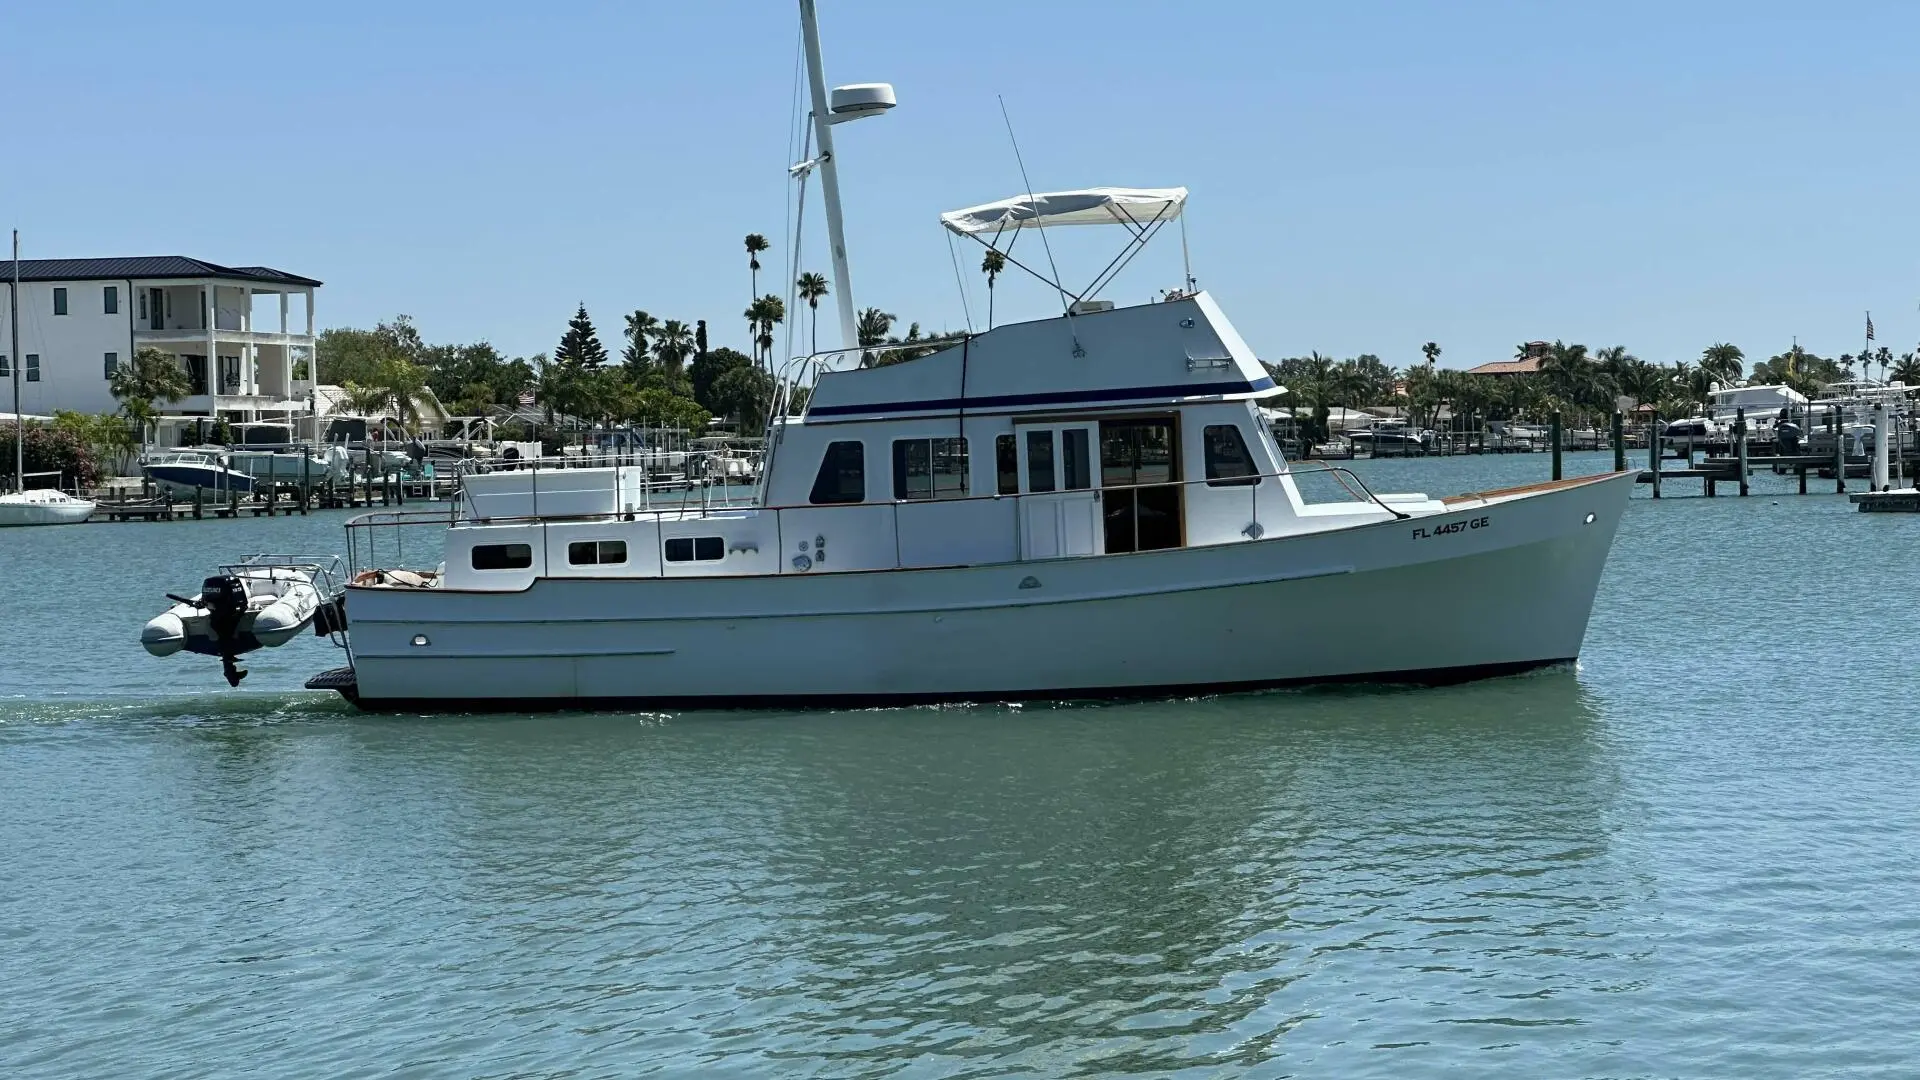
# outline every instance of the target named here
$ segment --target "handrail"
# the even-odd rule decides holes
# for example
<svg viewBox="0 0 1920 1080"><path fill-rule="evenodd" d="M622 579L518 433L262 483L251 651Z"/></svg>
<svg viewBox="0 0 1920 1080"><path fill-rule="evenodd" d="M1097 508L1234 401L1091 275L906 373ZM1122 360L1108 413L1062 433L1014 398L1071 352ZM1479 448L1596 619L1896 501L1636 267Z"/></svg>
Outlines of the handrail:
<svg viewBox="0 0 1920 1080"><path fill-rule="evenodd" d="M1291 479L1322 472L1333 474L1336 481L1359 503L1370 503L1399 520L1413 516L1389 505L1349 468L1322 461L1289 462L1282 470L1234 476L1092 487L1078 490L1096 494L1181 487L1210 486L1216 487L1245 486L1255 490L1267 480ZM1067 491L978 494L938 500L879 500L856 504L809 504L713 503L703 488L699 500L644 510L703 515L715 512L751 509L769 511L828 510L851 506L896 505L936 502L946 505L975 501L1017 500L1035 496L1059 496ZM436 509L417 511L377 511L350 518L345 527L355 529L446 523L447 515ZM613 516L624 516L624 510L575 514L524 514L477 519L492 525L597 521ZM691 497L692 485L682 489Z"/></svg>

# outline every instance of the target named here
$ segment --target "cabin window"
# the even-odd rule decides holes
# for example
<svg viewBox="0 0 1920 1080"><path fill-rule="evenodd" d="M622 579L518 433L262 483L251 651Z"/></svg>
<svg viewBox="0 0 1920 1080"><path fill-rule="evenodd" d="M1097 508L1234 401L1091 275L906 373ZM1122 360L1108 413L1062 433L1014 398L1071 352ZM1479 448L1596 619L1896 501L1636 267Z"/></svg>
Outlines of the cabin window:
<svg viewBox="0 0 1920 1080"><path fill-rule="evenodd" d="M860 441L837 441L830 444L825 453L809 501L814 504L839 504L863 502L865 497L864 470L864 447Z"/></svg>
<svg viewBox="0 0 1920 1080"><path fill-rule="evenodd" d="M1083 428L1071 428L1062 430L1061 437L1062 463L1064 479L1063 490L1083 490L1091 487L1091 466L1088 431Z"/></svg>
<svg viewBox="0 0 1920 1080"><path fill-rule="evenodd" d="M931 500L963 498L968 494L968 457L967 442L963 437L898 440L893 443L893 474L894 498L902 500Z"/></svg>
<svg viewBox="0 0 1920 1080"><path fill-rule="evenodd" d="M104 374L106 379L111 379L117 371L118 365L118 361L117 352L106 352L104 355Z"/></svg>
<svg viewBox="0 0 1920 1080"><path fill-rule="evenodd" d="M1054 469L1054 443L1052 430L1027 431L1028 482L1027 491L1031 492L1049 492L1055 490Z"/></svg>
<svg viewBox="0 0 1920 1080"><path fill-rule="evenodd" d="M57 316L63 316L68 314L68 302L67 289L63 287L55 287L53 291L53 314Z"/></svg>
<svg viewBox="0 0 1920 1080"><path fill-rule="evenodd" d="M1237 424L1207 425L1203 432L1205 473L1209 487L1259 484L1258 471Z"/></svg>
<svg viewBox="0 0 1920 1080"><path fill-rule="evenodd" d="M725 554L725 542L723 537L681 537L664 540L665 559L669 562L721 561Z"/></svg>
<svg viewBox="0 0 1920 1080"><path fill-rule="evenodd" d="M996 471L996 492L1001 495L1018 494L1019 475L1016 436L1008 433L996 436L995 445Z"/></svg>
<svg viewBox="0 0 1920 1080"><path fill-rule="evenodd" d="M627 562L627 547L625 541L620 540L572 541L568 547L568 560L570 565L619 565Z"/></svg>
<svg viewBox="0 0 1920 1080"><path fill-rule="evenodd" d="M103 286L103 313L109 315L117 314L118 308L118 299L117 286Z"/></svg>
<svg viewBox="0 0 1920 1080"><path fill-rule="evenodd" d="M26 354L24 367L25 371L25 380L29 382L39 382L41 377L40 358L38 354Z"/></svg>
<svg viewBox="0 0 1920 1080"><path fill-rule="evenodd" d="M532 566L532 548L528 543L475 545L470 554L472 569L479 571L528 569Z"/></svg>

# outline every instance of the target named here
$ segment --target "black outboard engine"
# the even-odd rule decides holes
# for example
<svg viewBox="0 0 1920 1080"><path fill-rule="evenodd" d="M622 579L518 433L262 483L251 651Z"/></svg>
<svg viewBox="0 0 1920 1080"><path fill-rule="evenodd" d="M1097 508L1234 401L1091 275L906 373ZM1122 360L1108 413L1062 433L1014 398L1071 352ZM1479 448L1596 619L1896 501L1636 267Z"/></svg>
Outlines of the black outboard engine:
<svg viewBox="0 0 1920 1080"><path fill-rule="evenodd" d="M248 601L244 586L238 577L224 575L205 578L199 600L207 614L209 627L220 647L224 673L230 686L236 686L248 673L237 666L239 628L242 617L246 614Z"/></svg>
<svg viewBox="0 0 1920 1080"><path fill-rule="evenodd" d="M1799 425L1791 421L1781 421L1776 423L1774 430L1779 451L1784 454L1795 454L1800 452L1802 433Z"/></svg>

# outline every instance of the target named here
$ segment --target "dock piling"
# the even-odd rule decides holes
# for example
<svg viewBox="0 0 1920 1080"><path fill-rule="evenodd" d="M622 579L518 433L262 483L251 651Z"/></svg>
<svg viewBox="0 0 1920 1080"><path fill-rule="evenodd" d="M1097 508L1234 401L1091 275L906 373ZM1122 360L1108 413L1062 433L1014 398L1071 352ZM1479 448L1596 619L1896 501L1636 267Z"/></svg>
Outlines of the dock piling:
<svg viewBox="0 0 1920 1080"><path fill-rule="evenodd" d="M1627 466L1626 449L1624 438L1624 421L1623 414L1616 410L1611 416L1611 435L1614 453L1614 468L1616 472L1625 470Z"/></svg>
<svg viewBox="0 0 1920 1080"><path fill-rule="evenodd" d="M1829 426L1834 434L1834 469L1837 494L1846 494L1846 471L1844 433L1837 421L1837 417L1832 413L1829 413Z"/></svg>
<svg viewBox="0 0 1920 1080"><path fill-rule="evenodd" d="M1746 497L1750 494L1748 440L1748 428L1745 409L1736 409L1736 418L1734 435L1737 460L1739 496Z"/></svg>
<svg viewBox="0 0 1920 1080"><path fill-rule="evenodd" d="M1650 415L1649 420L1648 454L1652 483L1652 498L1657 499L1661 498L1661 442L1658 433L1661 429L1657 412Z"/></svg>
<svg viewBox="0 0 1920 1080"><path fill-rule="evenodd" d="M1560 411L1554 411L1551 415L1551 464L1552 480L1558 481L1563 478L1562 443L1562 419Z"/></svg>

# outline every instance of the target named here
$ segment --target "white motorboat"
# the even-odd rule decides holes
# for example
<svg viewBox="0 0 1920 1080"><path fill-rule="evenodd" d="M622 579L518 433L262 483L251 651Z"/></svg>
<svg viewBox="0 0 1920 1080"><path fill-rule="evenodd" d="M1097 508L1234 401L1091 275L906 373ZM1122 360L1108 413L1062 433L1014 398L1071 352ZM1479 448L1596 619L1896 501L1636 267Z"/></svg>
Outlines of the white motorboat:
<svg viewBox="0 0 1920 1080"><path fill-rule="evenodd" d="M251 476L255 481L294 486L307 486L323 484L329 480L345 482L351 475L351 459L348 449L333 445L317 455L298 451L235 450L225 455L225 468Z"/></svg>
<svg viewBox="0 0 1920 1080"><path fill-rule="evenodd" d="M256 482L250 473L229 467L223 452L200 450L184 450L157 454L148 458L143 465L144 474L158 487L178 497L191 497L198 488L223 496L231 492L251 494Z"/></svg>
<svg viewBox="0 0 1920 1080"><path fill-rule="evenodd" d="M765 471L748 506L716 504L699 495L660 496L643 467L535 468L468 475L452 511L368 514L348 524L353 574L345 593L348 665L309 680L372 709L875 703L1186 694L1321 681L1448 682L1574 660L1635 474L1623 472L1443 498L1373 492L1347 469L1286 462L1259 409L1282 393L1212 297L1187 280L1162 301L1117 308L1097 306L1089 287L1063 315L967 333L902 363L845 369L858 356L829 123L892 105L892 88L869 83L829 93L821 77L812 0L800 0L818 155L795 173L822 171L844 349L786 364L770 424ZM991 247L1025 229L1119 223L1130 236L1126 257L1182 212L1187 190L1107 188L1019 196L941 215L950 233ZM437 528L444 562L401 572L369 560L383 529ZM1386 607L1449 613L1449 631L1377 614ZM811 378L813 389L800 416L778 404ZM1339 502L1312 499L1315 478L1345 491Z"/></svg>
<svg viewBox="0 0 1920 1080"><path fill-rule="evenodd" d="M0 495L0 527L43 525L74 524L85 522L97 508L95 501L69 495L55 490L34 489L25 491Z"/></svg>
<svg viewBox="0 0 1920 1080"><path fill-rule="evenodd" d="M140 643L153 656L166 656L185 651L222 658L229 684L236 685L247 673L235 665L237 657L258 649L282 646L310 627L326 605L337 599L341 568L338 556L256 556L241 563L222 566L218 573L205 579L201 591L190 597L167 595L176 603L144 625Z"/></svg>

